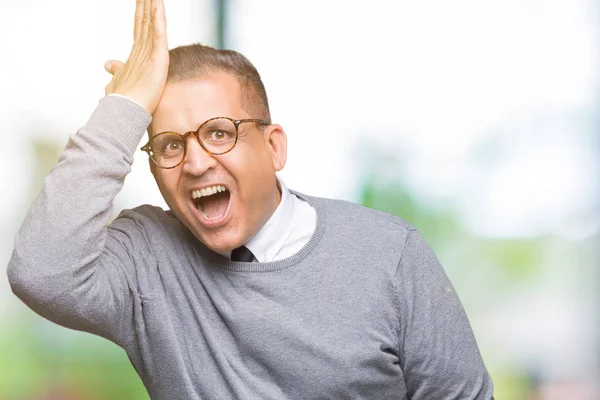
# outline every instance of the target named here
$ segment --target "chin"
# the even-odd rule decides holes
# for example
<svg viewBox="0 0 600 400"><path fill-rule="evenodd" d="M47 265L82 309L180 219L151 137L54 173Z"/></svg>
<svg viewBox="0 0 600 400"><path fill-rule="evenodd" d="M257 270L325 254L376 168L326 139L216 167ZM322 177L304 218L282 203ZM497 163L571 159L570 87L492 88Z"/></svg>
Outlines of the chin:
<svg viewBox="0 0 600 400"><path fill-rule="evenodd" d="M232 232L226 232L229 230L225 228L225 232L198 232L194 234L205 246L216 252L223 252L230 251L240 246L245 243L244 238L239 235Z"/></svg>

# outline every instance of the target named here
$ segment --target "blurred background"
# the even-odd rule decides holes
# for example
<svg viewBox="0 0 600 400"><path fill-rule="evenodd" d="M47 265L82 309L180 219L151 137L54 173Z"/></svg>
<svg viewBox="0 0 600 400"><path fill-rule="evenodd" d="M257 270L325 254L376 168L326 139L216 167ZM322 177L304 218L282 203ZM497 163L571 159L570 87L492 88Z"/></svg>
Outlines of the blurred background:
<svg viewBox="0 0 600 400"><path fill-rule="evenodd" d="M246 55L261 73L269 95L273 119L287 129L290 160L281 176L290 188L313 195L346 199L398 215L418 227L443 264L466 309L485 361L496 386L496 399L600 399L600 79L600 3L592 0L523 0L319 1L287 2L271 0L166 0L170 47L195 42L236 49ZM0 123L5 147L0 158L3 195L0 199L0 265L8 265L16 231L70 135L86 122L110 80L102 65L110 58L126 60L132 43L133 0L21 0L0 2L1 63L0 68ZM37 316L12 295L4 271L0 276L0 399L148 399L147 394L123 350L104 339L59 327ZM114 213L144 203L165 205L148 170L145 154L138 152L133 169L115 203Z"/></svg>

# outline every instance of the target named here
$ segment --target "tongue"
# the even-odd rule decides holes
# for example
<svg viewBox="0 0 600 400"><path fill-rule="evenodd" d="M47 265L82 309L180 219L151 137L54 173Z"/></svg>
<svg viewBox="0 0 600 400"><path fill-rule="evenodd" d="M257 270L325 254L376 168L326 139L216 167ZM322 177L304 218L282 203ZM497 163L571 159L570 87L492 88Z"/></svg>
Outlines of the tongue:
<svg viewBox="0 0 600 400"><path fill-rule="evenodd" d="M226 192L222 192L201 198L201 203L202 208L208 219L215 219L220 217L224 215L227 209L228 203L229 203L230 195L228 191L224 191Z"/></svg>

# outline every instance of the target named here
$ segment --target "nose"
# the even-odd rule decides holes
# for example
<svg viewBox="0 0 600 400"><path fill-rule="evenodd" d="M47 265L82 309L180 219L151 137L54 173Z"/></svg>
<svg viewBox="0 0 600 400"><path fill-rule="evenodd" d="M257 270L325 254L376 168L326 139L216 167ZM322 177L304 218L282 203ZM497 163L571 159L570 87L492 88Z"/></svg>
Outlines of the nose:
<svg viewBox="0 0 600 400"><path fill-rule="evenodd" d="M183 163L183 172L190 175L199 176L203 174L207 171L216 167L217 161L214 156L206 151L200 144L195 135L191 134L186 136L186 154Z"/></svg>

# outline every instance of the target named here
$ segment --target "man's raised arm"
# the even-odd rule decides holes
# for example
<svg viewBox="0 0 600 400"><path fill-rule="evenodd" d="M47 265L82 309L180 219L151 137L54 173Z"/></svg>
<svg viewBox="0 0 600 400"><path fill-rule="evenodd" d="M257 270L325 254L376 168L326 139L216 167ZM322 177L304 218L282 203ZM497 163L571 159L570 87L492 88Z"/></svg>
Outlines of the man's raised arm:
<svg viewBox="0 0 600 400"><path fill-rule="evenodd" d="M15 238L15 246L8 268L8 276L13 292L37 313L57 323L71 328L89 331L116 341L120 340L119 325L126 316L134 282L134 268L141 260L134 259L127 250L132 244L132 236L128 230L136 227L125 220L114 229L107 230L106 224L111 214L112 204L131 168L134 152L151 120L151 115L157 106L165 86L169 61L163 0L138 0L135 15L134 43L127 62L109 61L104 67L114 76L106 88L106 95L117 94L102 99L86 125L71 136L58 163L46 178L41 192L31 208Z"/></svg>

